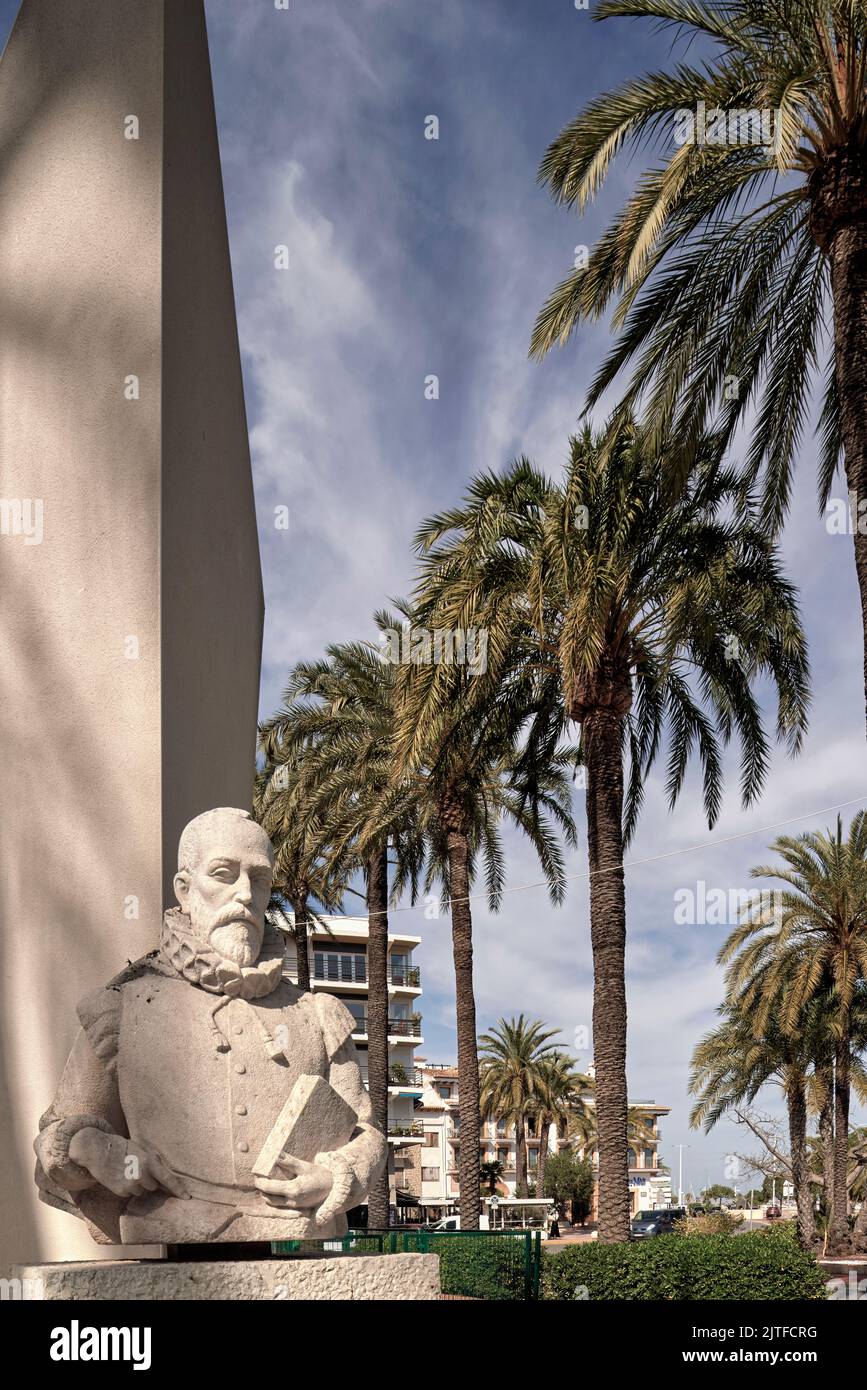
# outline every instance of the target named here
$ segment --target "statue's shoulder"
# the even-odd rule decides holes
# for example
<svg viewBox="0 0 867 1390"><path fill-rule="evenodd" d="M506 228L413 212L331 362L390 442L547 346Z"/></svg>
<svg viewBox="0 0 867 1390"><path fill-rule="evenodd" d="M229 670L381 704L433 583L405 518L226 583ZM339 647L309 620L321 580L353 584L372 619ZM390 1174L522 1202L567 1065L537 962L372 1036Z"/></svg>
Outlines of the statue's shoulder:
<svg viewBox="0 0 867 1390"><path fill-rule="evenodd" d="M272 1000L279 1008L300 1009L306 1018L312 1017L323 1036L329 1057L337 1053L351 1036L356 1027L356 1021L349 1009L336 997L324 992L302 990L284 977Z"/></svg>
<svg viewBox="0 0 867 1390"><path fill-rule="evenodd" d="M356 1021L347 1007L336 997L324 992L314 992L311 996L323 1034L329 1056L333 1056L346 1042L351 1036L356 1026Z"/></svg>
<svg viewBox="0 0 867 1390"><path fill-rule="evenodd" d="M144 979L165 973L157 950L132 962L128 962L127 966L105 985L83 997L77 1007L79 1021L96 1055L109 1070L113 1070L116 1060L123 1001L124 987Z"/></svg>

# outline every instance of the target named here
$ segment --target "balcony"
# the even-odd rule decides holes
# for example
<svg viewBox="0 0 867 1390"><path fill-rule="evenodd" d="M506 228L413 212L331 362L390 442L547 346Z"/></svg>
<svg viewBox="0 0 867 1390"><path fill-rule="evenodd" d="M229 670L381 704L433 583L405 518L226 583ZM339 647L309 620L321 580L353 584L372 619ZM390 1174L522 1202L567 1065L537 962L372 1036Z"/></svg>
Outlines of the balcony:
<svg viewBox="0 0 867 1390"><path fill-rule="evenodd" d="M367 985L367 964L365 955L348 955L326 954L315 951L311 978L314 983L337 985L344 984Z"/></svg>
<svg viewBox="0 0 867 1390"><path fill-rule="evenodd" d="M403 1037L421 1037L421 1019L389 1018L388 1023L388 1036ZM367 1035L367 1016L356 1017L354 1035Z"/></svg>
<svg viewBox="0 0 867 1390"><path fill-rule="evenodd" d="M407 1142L422 1142L424 1138L424 1129L421 1121L413 1121L408 1124L402 1124L388 1119L388 1141L398 1145Z"/></svg>
<svg viewBox="0 0 867 1390"><path fill-rule="evenodd" d="M368 962L364 955L325 955L315 952L310 977L315 984L369 986ZM420 968L402 965L389 965L387 972L388 983L391 987L416 990L421 988Z"/></svg>
<svg viewBox="0 0 867 1390"><path fill-rule="evenodd" d="M420 1069L408 1067L390 1071L388 1077L388 1087L393 1088L411 1089L421 1091L423 1087L423 1078ZM362 1068L362 1078L366 1086L368 1085L368 1072L366 1068Z"/></svg>
<svg viewBox="0 0 867 1390"><path fill-rule="evenodd" d="M393 987L412 989L420 989L420 969L416 967L398 967L389 967L388 974L388 981Z"/></svg>
<svg viewBox="0 0 867 1390"><path fill-rule="evenodd" d="M388 1086L398 1088L402 1087L415 1090L423 1090L423 1078L420 1070L413 1068L403 1068L399 1070L389 1072Z"/></svg>

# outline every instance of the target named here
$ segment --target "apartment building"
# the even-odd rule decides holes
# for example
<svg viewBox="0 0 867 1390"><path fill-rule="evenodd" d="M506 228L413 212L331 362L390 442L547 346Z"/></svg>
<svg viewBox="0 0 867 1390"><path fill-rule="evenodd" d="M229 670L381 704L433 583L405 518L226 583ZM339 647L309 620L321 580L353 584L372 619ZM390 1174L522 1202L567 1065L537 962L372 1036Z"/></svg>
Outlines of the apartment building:
<svg viewBox="0 0 867 1390"><path fill-rule="evenodd" d="M423 1144L423 1130L415 1110L422 1097L422 1077L415 1060L415 1049L423 1043L420 1011L421 975L413 955L422 938L398 931L388 933L389 1048L389 1109L388 1116L389 1176L392 1202L397 1206L415 1196L405 1188L404 1177L419 1168L412 1152ZM365 917L325 916L311 926L307 945L312 990L324 990L340 998L357 1022L353 1035L365 1081L367 1077L367 1049L366 1012L368 992L367 956L368 924ZM297 957L290 916L286 920L286 975L297 984Z"/></svg>
<svg viewBox="0 0 867 1390"><path fill-rule="evenodd" d="M423 1087L420 1109L423 1143L417 1157L419 1168L418 1199L427 1220L455 1211L459 1192L458 1161L461 1141L457 1070L453 1065L428 1063L418 1058ZM669 1177L661 1168L658 1148L661 1135L659 1119L669 1113L669 1108L652 1101L629 1102L643 1117L648 1141L638 1150L629 1148L629 1180L632 1214L645 1207L668 1205L670 1201L670 1189L667 1203L662 1197ZM478 1139L482 1163L498 1161L502 1167L497 1189L501 1196L514 1196L516 1181L516 1147L514 1127L500 1118L483 1121ZM538 1165L540 1140L539 1130L530 1124L527 1139L528 1180L532 1185ZM549 1152L556 1153L565 1136L551 1125L548 1136ZM591 1157L594 1167L598 1166L598 1154L594 1148ZM592 1218L597 1210L595 1193Z"/></svg>

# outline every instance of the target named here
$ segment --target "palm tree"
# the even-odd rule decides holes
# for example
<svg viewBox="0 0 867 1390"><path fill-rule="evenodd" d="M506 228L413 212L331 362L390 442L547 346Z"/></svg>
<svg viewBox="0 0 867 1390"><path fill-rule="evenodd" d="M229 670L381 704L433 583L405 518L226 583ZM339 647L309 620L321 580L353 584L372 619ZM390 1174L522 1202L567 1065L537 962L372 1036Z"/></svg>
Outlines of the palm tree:
<svg viewBox="0 0 867 1390"><path fill-rule="evenodd" d="M724 1115L750 1105L767 1082L778 1083L786 1099L790 1147L789 1167L797 1205L799 1238L807 1248L816 1241L807 1149L807 1101L808 1073L813 1060L809 1044L800 1036L787 1036L773 1016L758 1037L749 1011L740 1003L721 1007L722 1021L701 1039L693 1051L689 1089L696 1100L690 1115L690 1125L709 1133Z"/></svg>
<svg viewBox="0 0 867 1390"><path fill-rule="evenodd" d="M460 1129L465 1136L478 1135L481 1121L473 958L471 893L478 874L484 870L486 900L491 911L498 910L504 885L505 867L501 836L502 824L510 824L524 832L537 854L552 902L559 903L563 897L564 871L559 831L570 845L575 844L568 751L540 753L521 741L518 722L500 708L496 698L471 704L467 693L475 678L459 664L440 668L448 671L449 699L436 714L419 725L415 723L416 687L429 667L419 664L403 668L403 697L400 712L400 751L395 765L396 801L408 796L415 808L427 848L424 892L440 886L441 906L451 914L455 988ZM463 1142L459 1154L460 1212L462 1230L478 1227L479 1144Z"/></svg>
<svg viewBox="0 0 867 1390"><path fill-rule="evenodd" d="M729 992L743 992L744 1006L754 1011L755 1027L760 1030L773 1009L778 1009L781 1029L796 1032L803 1011L820 998L827 1000L828 1020L834 1039L834 1149L832 1213L829 1243L835 1253L847 1247L849 1231L847 1182L853 1007L867 978L867 813L857 813L844 840L839 816L835 831L779 837L771 848L783 858L784 866L761 865L751 870L754 878L773 878L785 884L770 904L763 898L748 919L731 933L718 958L729 963L727 978Z"/></svg>
<svg viewBox="0 0 867 1390"><path fill-rule="evenodd" d="M581 727L580 755L586 774L591 936L594 971L593 1027L599 1131L600 1240L627 1240L629 1233L627 1134L624 847L636 826L646 775L657 756L665 730L670 734L666 793L672 805L682 787L690 754L696 749L703 768L705 812L712 826L721 807L722 773L719 745L737 732L742 746L741 787L744 805L756 798L768 769L769 749L753 682L769 674L778 692L777 735L797 752L806 721L808 667L794 590L782 575L776 550L747 505L737 506L735 475L709 466L714 450L709 444L683 491L672 497L641 428L620 420L601 438L587 429L572 442L564 481L554 483L521 458L502 477L490 473L474 478L464 505L426 522L417 539L424 561L417 599L428 625L478 626L488 632L488 666L466 698L495 698L520 721L533 709L527 744L537 764L552 755L571 720ZM451 695L448 682L437 667L420 674L408 724L414 729L442 717Z"/></svg>
<svg viewBox="0 0 867 1390"><path fill-rule="evenodd" d="M415 829L412 804L406 798L388 814L383 810L393 775L391 760L397 692L396 669L381 660L378 649L367 643L331 645L322 660L297 664L285 691L283 708L262 727L262 744L269 765L289 772L300 750L316 770L316 787L305 803L301 819L315 816L323 803L327 810L330 832L342 862L356 866L363 873L368 917L366 1030L368 1035L368 1085L374 1122L386 1133L388 1122L388 1029L389 999L388 960L389 847L396 863L395 897L407 881L414 881L423 863L423 841ZM384 1171L368 1195L368 1222L371 1229L385 1229L389 1223L388 1173ZM386 614L376 615L380 627L394 621Z"/></svg>
<svg viewBox="0 0 867 1390"><path fill-rule="evenodd" d="M499 1160L488 1160L480 1164L480 1172L482 1184L489 1195L495 1195L498 1183L502 1177L503 1165Z"/></svg>
<svg viewBox="0 0 867 1390"><path fill-rule="evenodd" d="M581 1156L590 1157L599 1147L598 1111L592 1093L596 1083L588 1077L588 1092L569 1108L566 1118L565 1144ZM627 1146L635 1149L649 1146L654 1138L652 1126L646 1115L639 1107L629 1106L627 1112Z"/></svg>
<svg viewBox="0 0 867 1390"><path fill-rule="evenodd" d="M616 155L631 149L657 157L591 253L586 268L575 269L553 292L538 317L530 347L538 357L614 303L613 323L623 331L589 390L588 406L596 402L622 368L635 362L624 402L629 409L641 395L657 437L684 441L685 450L669 457L675 473L689 467L692 444L709 419L718 421L721 449L730 442L748 410L756 410L746 474L764 476L765 513L776 525L788 509L793 465L816 384L824 387L818 493L824 507L842 452L849 492L861 511L867 495L867 417L862 406L867 318L867 82L867 8L857 0L820 5L804 0L601 0L595 19L623 16L660 20L712 50L702 63L677 62L596 98L560 132L543 159L538 175L558 203L583 213L601 190ZM865 694L867 701L867 529L858 521L853 539L865 638Z"/></svg>
<svg viewBox="0 0 867 1390"><path fill-rule="evenodd" d="M539 1130L539 1151L536 1186L538 1195L544 1195L545 1173L548 1154L550 1129L552 1125L559 1127L567 1123L576 1112L582 1112L586 1103L584 1098L592 1089L592 1079L576 1069L573 1058L566 1053L556 1052L541 1060L538 1068L539 1079L531 1114Z"/></svg>
<svg viewBox="0 0 867 1390"><path fill-rule="evenodd" d="M310 988L308 937L312 901L316 901L326 911L337 909L342 901L349 870L345 856L334 853L328 806L321 804L315 815L310 808L312 798L318 794L317 769L309 748L300 748L291 761L282 764L279 770L269 762L256 774L254 792L254 814L272 840L276 855L271 906L272 915L289 923L295 944L298 987L307 992Z"/></svg>
<svg viewBox="0 0 867 1390"><path fill-rule="evenodd" d="M516 1197L527 1197L527 1156L526 1129L528 1118L539 1116L549 1074L545 1069L557 1054L556 1045L549 1041L560 1030L548 1029L539 1021L526 1020L522 1013L517 1019L501 1020L488 1032L480 1036L481 1090L481 1114L514 1125L516 1144Z"/></svg>

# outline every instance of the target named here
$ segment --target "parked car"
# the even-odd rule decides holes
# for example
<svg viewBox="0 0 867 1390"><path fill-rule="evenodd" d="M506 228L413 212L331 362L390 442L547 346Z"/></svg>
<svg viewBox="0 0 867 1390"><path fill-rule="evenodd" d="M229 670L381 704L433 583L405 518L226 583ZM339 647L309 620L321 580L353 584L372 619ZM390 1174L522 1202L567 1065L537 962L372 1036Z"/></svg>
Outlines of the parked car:
<svg viewBox="0 0 867 1390"><path fill-rule="evenodd" d="M767 1206L765 1210L765 1219L769 1220L773 1220L781 1218L782 1213L779 1205L772 1205Z"/></svg>
<svg viewBox="0 0 867 1390"><path fill-rule="evenodd" d="M686 1214L685 1208L668 1208L657 1210L643 1210L638 1212L631 1222L631 1239L638 1239L659 1236L671 1233L675 1223L685 1218Z"/></svg>
<svg viewBox="0 0 867 1390"><path fill-rule="evenodd" d="M435 1223L424 1225L421 1229L431 1232L456 1231L460 1231L460 1215L456 1215L446 1217Z"/></svg>

